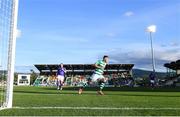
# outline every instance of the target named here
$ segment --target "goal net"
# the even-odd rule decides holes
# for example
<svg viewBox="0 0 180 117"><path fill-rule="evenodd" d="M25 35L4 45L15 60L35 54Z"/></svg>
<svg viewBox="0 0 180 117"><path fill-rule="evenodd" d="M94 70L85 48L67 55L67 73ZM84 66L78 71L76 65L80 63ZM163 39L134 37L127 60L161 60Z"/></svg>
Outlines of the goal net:
<svg viewBox="0 0 180 117"><path fill-rule="evenodd" d="M15 42L17 31L16 33L17 25L17 10L18 1L16 0L0 0L0 108L11 108L12 106L12 100L13 88L14 70L15 48Z"/></svg>

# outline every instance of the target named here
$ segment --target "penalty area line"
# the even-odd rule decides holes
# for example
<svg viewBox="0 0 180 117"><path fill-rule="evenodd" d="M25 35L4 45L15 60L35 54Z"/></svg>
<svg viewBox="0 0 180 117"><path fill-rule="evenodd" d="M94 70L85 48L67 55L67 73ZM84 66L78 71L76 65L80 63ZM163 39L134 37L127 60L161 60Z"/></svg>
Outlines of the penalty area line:
<svg viewBox="0 0 180 117"><path fill-rule="evenodd" d="M124 107L120 108L112 107L113 108L109 107L14 107L11 109L18 109L22 110L31 109L38 109L36 110L43 109L68 109L77 110L81 109L86 110L180 110L180 108L172 108L170 107L166 108L162 108L154 107L150 108L136 107Z"/></svg>

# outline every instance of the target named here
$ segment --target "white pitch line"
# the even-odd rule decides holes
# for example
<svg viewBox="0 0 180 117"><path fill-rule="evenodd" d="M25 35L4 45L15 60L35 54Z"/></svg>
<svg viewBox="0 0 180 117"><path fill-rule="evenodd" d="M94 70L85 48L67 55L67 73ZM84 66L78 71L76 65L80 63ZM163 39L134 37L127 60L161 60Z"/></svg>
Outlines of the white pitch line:
<svg viewBox="0 0 180 117"><path fill-rule="evenodd" d="M7 108L0 107L0 111L7 109Z"/></svg>
<svg viewBox="0 0 180 117"><path fill-rule="evenodd" d="M117 108L111 107L113 108L109 107L13 107L13 109L18 109L22 110L29 109L38 109L36 110L41 109L67 109L80 110L78 109L87 110L180 110L180 108L170 108L172 107L166 108L160 108L156 107L158 108L154 107L150 108L136 107L127 107Z"/></svg>

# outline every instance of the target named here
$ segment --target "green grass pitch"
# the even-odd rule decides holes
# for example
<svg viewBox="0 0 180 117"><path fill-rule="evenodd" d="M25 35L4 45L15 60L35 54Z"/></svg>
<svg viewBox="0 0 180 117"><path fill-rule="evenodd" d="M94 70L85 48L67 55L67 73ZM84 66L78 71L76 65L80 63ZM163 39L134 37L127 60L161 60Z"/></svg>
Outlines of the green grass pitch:
<svg viewBox="0 0 180 117"><path fill-rule="evenodd" d="M146 88L105 88L104 94L106 95L102 96L97 95L94 88L89 88L81 95L77 95L77 88L66 88L62 91L58 91L55 87L15 87L14 92L13 109L6 109L0 111L0 116L147 116L158 116L162 115L163 116L167 115L176 116L180 115L180 89L169 88L167 89L160 88L153 90Z"/></svg>

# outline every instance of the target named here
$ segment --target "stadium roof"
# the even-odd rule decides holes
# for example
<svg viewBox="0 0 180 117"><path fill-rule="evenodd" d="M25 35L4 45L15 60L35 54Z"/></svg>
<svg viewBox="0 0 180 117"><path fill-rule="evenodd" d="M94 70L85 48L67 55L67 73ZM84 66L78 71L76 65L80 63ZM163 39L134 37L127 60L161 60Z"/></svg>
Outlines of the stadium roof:
<svg viewBox="0 0 180 117"><path fill-rule="evenodd" d="M79 74L78 75L84 74L88 74L93 73L91 72L95 69L94 68L93 64L64 64L65 69L66 67L67 73ZM111 72L111 73L124 71L128 71L132 70L132 69L134 65L135 64L108 64L105 69L105 73L108 72L108 73ZM53 73L57 71L59 64L37 64L39 65L34 65L40 72L40 74L43 74L51 72Z"/></svg>
<svg viewBox="0 0 180 117"><path fill-rule="evenodd" d="M164 67L174 70L180 70L180 58L179 60L171 62L172 63L168 63L164 64Z"/></svg>

